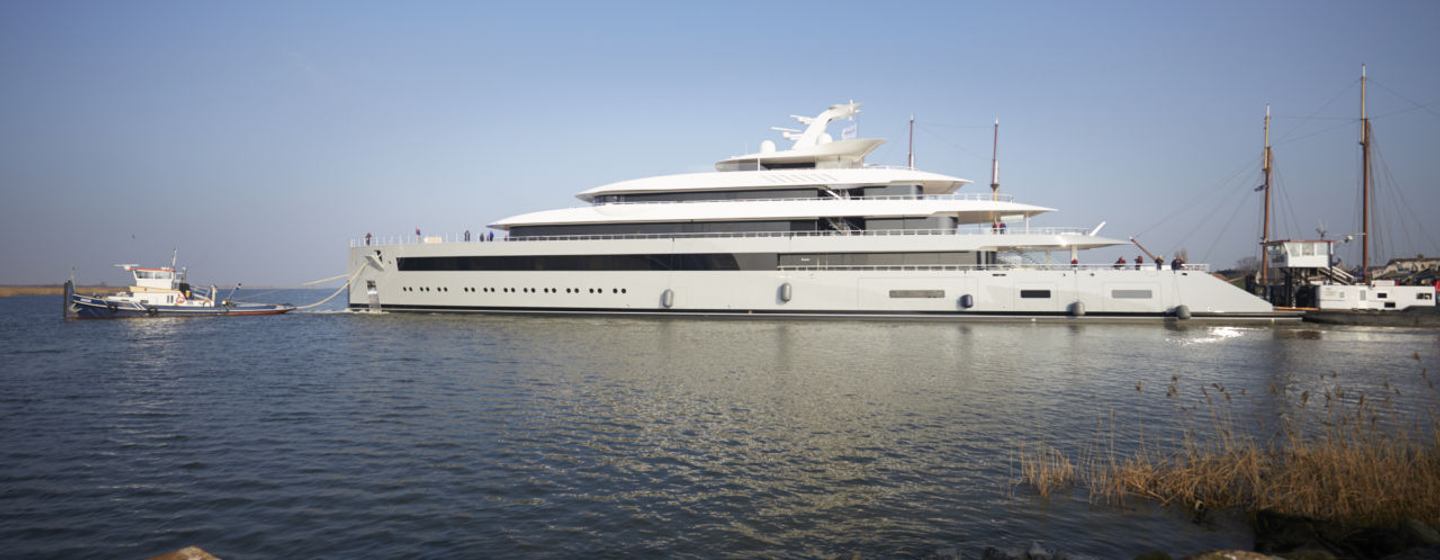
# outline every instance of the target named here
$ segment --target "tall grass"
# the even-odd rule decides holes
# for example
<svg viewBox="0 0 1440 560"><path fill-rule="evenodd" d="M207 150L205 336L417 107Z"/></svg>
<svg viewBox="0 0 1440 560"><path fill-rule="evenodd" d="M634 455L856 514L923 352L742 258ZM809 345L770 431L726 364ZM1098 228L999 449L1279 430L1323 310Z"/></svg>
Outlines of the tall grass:
<svg viewBox="0 0 1440 560"><path fill-rule="evenodd" d="M1093 501L1118 502L1137 497L1198 510L1225 508L1268 511L1358 525L1388 524L1411 518L1440 525L1440 395L1424 369L1419 372L1430 403L1408 414L1398 413L1390 397L1400 392L1387 382L1379 399L1349 392L1337 384L1323 389L1323 403L1304 392L1295 399L1304 420L1283 420L1279 434L1263 441L1250 430L1237 430L1232 403L1245 399L1216 384L1200 388L1201 405L1190 409L1192 423L1171 441L1146 441L1144 434L1133 452L1116 452L1114 419L1098 424L1096 441L1079 454L1081 469L1062 472L1057 465L1071 465L1063 452L1046 447L1018 455L1022 476L1018 483L1031 486L1044 496L1067 484L1084 486ZM1173 377L1165 398L1180 401L1183 391L1178 377ZM1276 386L1270 392L1282 400L1289 397Z"/></svg>

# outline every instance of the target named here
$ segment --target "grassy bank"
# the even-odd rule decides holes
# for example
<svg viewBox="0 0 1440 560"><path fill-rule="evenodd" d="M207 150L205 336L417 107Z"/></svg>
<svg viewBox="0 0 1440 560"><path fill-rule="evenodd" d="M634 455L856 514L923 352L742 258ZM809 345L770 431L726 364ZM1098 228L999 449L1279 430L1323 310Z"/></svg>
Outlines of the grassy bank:
<svg viewBox="0 0 1440 560"><path fill-rule="evenodd" d="M1280 434L1264 439L1236 426L1231 406L1248 397L1233 394L1217 383L1201 388L1197 415L1183 419L1188 427L1170 441L1142 441L1134 451L1125 453L1115 451L1113 419L1097 428L1095 442L1071 456L1046 445L1022 445L1016 457L1019 465L1017 483L1031 487L1042 495L1077 485L1084 487L1094 501L1116 503L1139 497L1201 513L1211 509L1238 508L1252 513L1269 512L1354 526L1380 526L1415 520L1440 526L1440 391L1414 354L1426 405L1402 414L1391 405L1391 397L1401 393L1386 382L1383 394L1363 395L1336 384L1325 387L1320 395L1304 392L1292 399L1273 386L1272 396L1293 401L1305 420L1282 420ZM1177 414L1187 409L1178 404L1184 391L1174 377L1165 398L1177 401Z"/></svg>
<svg viewBox="0 0 1440 560"><path fill-rule="evenodd" d="M0 286L0 298L20 296L45 296L50 295L59 296L64 294L63 285L23 285L21 286ZM107 286L82 286L76 288L77 293L88 294L97 293L106 294L113 293L123 290L123 288Z"/></svg>

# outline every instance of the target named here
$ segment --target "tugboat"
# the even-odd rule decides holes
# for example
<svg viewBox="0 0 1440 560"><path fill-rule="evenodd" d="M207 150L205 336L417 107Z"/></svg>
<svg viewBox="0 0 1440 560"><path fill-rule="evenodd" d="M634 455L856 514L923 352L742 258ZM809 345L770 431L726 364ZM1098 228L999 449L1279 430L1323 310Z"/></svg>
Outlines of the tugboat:
<svg viewBox="0 0 1440 560"><path fill-rule="evenodd" d="M175 269L173 256L171 266L150 268L133 264L115 265L132 274L133 283L127 291L107 296L87 296L74 293L73 279L65 283L65 317L70 318L120 318L273 315L294 311L295 306L288 304L242 303L217 299L217 289L212 285L206 290L193 290L186 278L186 271Z"/></svg>

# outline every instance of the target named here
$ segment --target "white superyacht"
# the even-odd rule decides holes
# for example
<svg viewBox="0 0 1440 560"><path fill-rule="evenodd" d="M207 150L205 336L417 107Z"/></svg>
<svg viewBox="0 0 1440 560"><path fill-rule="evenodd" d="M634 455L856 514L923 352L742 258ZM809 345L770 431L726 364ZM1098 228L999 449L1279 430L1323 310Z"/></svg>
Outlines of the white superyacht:
<svg viewBox="0 0 1440 560"><path fill-rule="evenodd" d="M489 226L507 234L494 240L448 240L436 237L353 241L348 260L350 309L376 311L799 317L944 318L1081 317L1274 319L1280 317L1268 303L1211 275L1204 266L1078 265L1078 251L1128 243L1100 237L1097 229L1030 227L1030 218L1052 209L1020 203L996 193L959 194L969 180L903 167L866 165L864 158L885 141L879 139L833 138L826 132L830 122L855 117L858 103L838 104L814 117L797 117L805 130L780 129L793 144L783 151L767 140L759 152L721 160L712 172L657 176L602 185L576 195L588 205L510 216ZM1062 263L1049 262L1057 252Z"/></svg>

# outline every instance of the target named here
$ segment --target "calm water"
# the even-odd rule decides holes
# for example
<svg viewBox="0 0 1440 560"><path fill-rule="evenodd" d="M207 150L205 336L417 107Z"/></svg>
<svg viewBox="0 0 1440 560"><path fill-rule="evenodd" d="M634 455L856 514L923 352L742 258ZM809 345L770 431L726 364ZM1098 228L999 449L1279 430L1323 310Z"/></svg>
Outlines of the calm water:
<svg viewBox="0 0 1440 560"><path fill-rule="evenodd" d="M138 557L196 544L222 557L703 557L924 556L949 548L974 556L986 546L1023 546L1036 539L1069 551L1115 558L1157 548L1180 554L1220 546L1248 548L1252 537L1240 520L1221 516L1202 520L1144 503L1090 504L1082 490L1044 499L1011 484L1020 443L1046 442L1075 453L1092 447L1099 419L1114 419L1117 449L1174 434L1187 424L1178 408L1201 402L1200 387L1219 382L1237 397L1228 409L1240 424L1265 433L1282 417L1304 417L1293 396L1341 382L1354 393L1386 394L1401 412L1425 408L1435 399L1418 372L1438 370L1435 332L1301 327L1245 327L598 319L317 314L261 318L61 322L58 298L0 298L0 557ZM1181 396L1165 398L1173 374L1181 377ZM287 299L312 302L322 294L301 293Z"/></svg>

